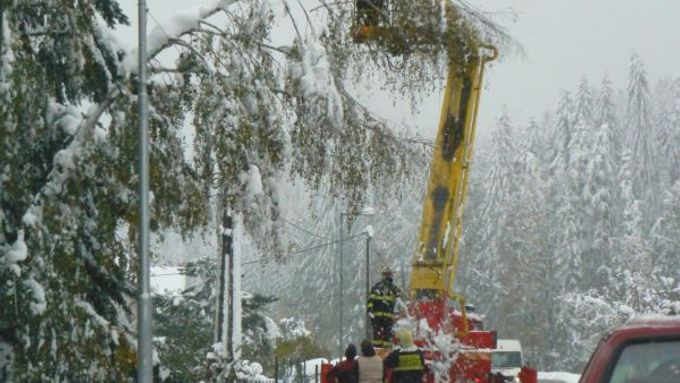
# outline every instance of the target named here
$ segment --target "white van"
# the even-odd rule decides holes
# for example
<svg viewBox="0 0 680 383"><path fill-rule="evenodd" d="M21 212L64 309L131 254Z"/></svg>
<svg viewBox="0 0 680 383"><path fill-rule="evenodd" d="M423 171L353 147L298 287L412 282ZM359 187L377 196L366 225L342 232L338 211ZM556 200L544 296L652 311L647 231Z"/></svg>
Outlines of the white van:
<svg viewBox="0 0 680 383"><path fill-rule="evenodd" d="M506 378L506 381L516 381L516 378L524 364L521 344L519 340L515 339L501 339L497 341L497 348L492 350L492 367L491 371L494 375L499 372Z"/></svg>

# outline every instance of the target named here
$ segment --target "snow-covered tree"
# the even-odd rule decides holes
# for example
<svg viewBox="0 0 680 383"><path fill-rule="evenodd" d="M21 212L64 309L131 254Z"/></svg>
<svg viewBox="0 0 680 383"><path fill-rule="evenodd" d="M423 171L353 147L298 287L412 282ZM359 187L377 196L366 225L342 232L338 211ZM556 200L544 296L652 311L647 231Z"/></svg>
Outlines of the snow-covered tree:
<svg viewBox="0 0 680 383"><path fill-rule="evenodd" d="M639 56L632 55L629 73L629 81L627 90L628 100L626 118L627 140L632 149L633 175L635 182L633 188L635 195L650 206L649 214L655 206L650 204L658 202L655 196L655 188L649 186L657 183L653 152L654 145L653 140L655 131L652 126L652 109L646 71ZM648 216L643 224L648 225Z"/></svg>
<svg viewBox="0 0 680 383"><path fill-rule="evenodd" d="M489 230L485 225L485 217L480 213L481 207L485 202L484 189L485 177L488 172L489 158L489 150L488 139L481 139L476 151L470 176L468 192L468 200L463 221L463 238L461 242L458 270L455 282L455 289L465 297L467 301L475 305L479 312L488 312L493 305L491 304L487 306L483 296L489 292L477 285L480 278L487 280L489 276L489 269L483 269L486 265L483 254L486 247L484 240L488 235Z"/></svg>
<svg viewBox="0 0 680 383"><path fill-rule="evenodd" d="M586 113L576 111L587 104L582 81L574 103L563 91L555 117L548 116L545 121L555 121L554 128L546 142L538 147L549 155L534 157L528 148L535 147L534 126L519 134L522 138L511 173L516 182L504 191L510 198L508 218L503 222L489 222L481 207L495 203L488 193L498 187L488 179L472 180L471 207L467 210L466 224L471 223L473 232L466 232L465 255L475 259L461 262L465 269L467 297L488 297L501 291L506 293L501 299L484 299L484 310L501 336L516 336L535 348L526 351L532 360L547 369L580 370L594 344L603 332L636 314L677 312L678 303L677 242L673 233L677 232L677 182L673 190L656 192L657 182L638 184L635 171L639 161L633 157L634 144L622 142L617 114L627 99L613 97L612 85L605 78L597 98L591 122L587 122ZM494 281L490 281L477 265L488 260L489 252L480 249L494 247L485 238L495 239L504 234L508 245L493 254ZM535 184L525 177L536 166L529 165L535 157L542 160L536 167L549 169L541 173L539 189L546 201L534 206ZM482 147L478 152L492 151L492 155L477 157L481 168L494 167L498 148ZM655 169L667 169L674 156L664 154L655 157ZM673 150L669 145L676 141L667 136L649 138L657 147ZM642 197L650 194L663 203L658 212ZM661 103L648 95L650 103L672 105L668 91L654 97L664 97ZM645 216L653 217L654 226L645 225ZM467 234L474 234L474 243L467 242ZM651 129L651 120L647 120L644 129ZM476 272L472 279L466 275L472 270Z"/></svg>
<svg viewBox="0 0 680 383"><path fill-rule="evenodd" d="M591 234L586 228L592 215L591 206L585 202L590 197L586 195L587 184L586 173L592 159L591 155L592 141L594 133L594 128L591 123L592 119L590 93L587 83L583 79L577 97L577 109L570 142L567 149L569 159L565 183L568 187L570 196L566 197L571 199L570 203L574 210L574 223L571 227L574 231L567 240L574 247L575 255L581 258L585 258L586 253Z"/></svg>
<svg viewBox="0 0 680 383"><path fill-rule="evenodd" d="M571 128L571 136L567 148L569 161L568 162L568 174L571 179L574 186L573 190L577 196L582 196L583 182L581 175L585 173L585 169L588 165L589 157L594 129L593 122L593 102L592 91L585 77L581 81L576 97L573 124Z"/></svg>
<svg viewBox="0 0 680 383"><path fill-rule="evenodd" d="M541 126L539 124L535 119L531 119L527 127L525 132L523 132L521 143L522 151L526 153L530 153L533 158L531 161L527 161L528 163L535 164L537 167L542 165L545 159L546 152L545 147L545 138L547 137L545 125Z"/></svg>
<svg viewBox="0 0 680 383"><path fill-rule="evenodd" d="M136 130L135 53L117 47L110 30L128 21L115 0L71 3L16 1L4 5L1 62L0 203L0 267L2 304L0 319L2 343L11 345L13 357L12 379L32 381L44 376L59 380L130 380L134 361L130 306L136 272L134 248L137 224ZM363 186L395 183L404 168L403 145L383 124L354 100L344 88L344 64L352 53L347 33L331 33L330 26L351 25L348 4L332 18L304 30L313 31L280 48L270 45L272 13L267 1L241 2L222 0L183 15L170 26L156 28L150 35L148 61L153 76L147 85L150 95L152 231L173 227L185 233L204 228L208 220L207 207L217 189L223 204L245 215L245 225L251 234L269 233L261 247L273 250L282 244L276 235L278 214L277 179L290 171L316 188L328 180L355 205L361 202ZM450 17L460 44L448 44L453 40L437 38L439 52L470 52L474 28L460 28L463 16L452 7ZM195 130L196 157L186 159L184 125L188 120ZM427 82L394 74L392 85L405 89ZM175 65L154 61L167 48L181 50ZM412 73L430 76L441 62L432 62L428 71ZM340 37L344 46L328 36Z"/></svg>
<svg viewBox="0 0 680 383"><path fill-rule="evenodd" d="M585 76L582 76L576 95L574 110L574 119L575 123L581 122L585 124L593 124L593 120L595 117L594 103L595 99L593 92Z"/></svg>
<svg viewBox="0 0 680 383"><path fill-rule="evenodd" d="M483 274L476 276L475 285L482 284L487 288L479 290L479 295L475 296L477 302L484 302L490 306L505 294L499 282L499 265L509 260L504 260L503 255L508 253L511 247L510 236L508 229L512 198L516 186L513 171L516 149L512 124L506 112L502 113L496 124L491 140L492 149L489 166L487 172L484 176L486 188L484 198L484 204L479 207L482 219L480 225L483 231L480 235L480 252L474 268Z"/></svg>
<svg viewBox="0 0 680 383"><path fill-rule="evenodd" d="M603 124L607 124L616 132L619 126L616 111L616 107L614 103L614 93L609 76L605 75L602 79L599 91L596 98L594 117L596 126L602 126Z"/></svg>
<svg viewBox="0 0 680 383"><path fill-rule="evenodd" d="M547 289L557 277L552 270L554 261L546 239L543 234L550 218L544 193L544 166L534 153L519 145L513 165L516 188L508 202L509 213L503 229L508 245L505 252L501 254L497 264L499 279L503 293L493 314L499 316L496 320L497 328L502 336L516 336L525 342L545 346L547 339L541 335L552 325L554 312L545 309L546 305L556 299L555 289ZM533 364L540 358L538 353L531 353Z"/></svg>
<svg viewBox="0 0 680 383"><path fill-rule="evenodd" d="M673 78L666 78L662 88L666 91L660 95L659 108L657 115L656 122L657 128L656 141L661 150L657 154L658 164L661 168L661 176L663 183L659 189L667 188L673 185L676 180L680 179L680 150L677 143L680 139L680 76Z"/></svg>
<svg viewBox="0 0 680 383"><path fill-rule="evenodd" d="M664 198L663 209L664 213L657 221L652 230L652 236L655 247L654 251L655 257L655 263L659 264L660 268L664 270L678 270L677 266L678 260L675 255L680 249L680 238L675 234L680 227L680 204L678 203L680 198L680 181L676 181L671 190L665 194Z"/></svg>
<svg viewBox="0 0 680 383"><path fill-rule="evenodd" d="M0 177L2 181L0 196L0 270L2 305L0 312L2 337L13 349L12 381L39 381L47 377L56 380L124 380L128 378L134 359L128 321L126 296L131 293L128 274L134 271L126 242L117 239L134 216L135 199L133 190L136 182L131 179L134 148L117 148L108 141L109 136L96 122L103 111L100 104L81 113L77 105L103 101L108 108L112 103L104 100L123 74L116 49L109 43L107 32L98 19L112 27L128 20L114 1L87 1L77 4L46 0L38 7L31 1L4 3L3 57L0 114ZM134 140L128 125L120 136L111 137L112 142L124 137ZM161 149L172 142L173 132L168 132L169 138L156 146ZM171 169L182 159L173 157L167 165ZM164 195L157 202L168 201Z"/></svg>
<svg viewBox="0 0 680 383"><path fill-rule="evenodd" d="M644 218L643 202L635 198L633 193L634 177L634 168L632 156L629 152L624 152L624 161L620 175L622 196L625 204L620 234L616 239L617 244L615 278L612 296L628 307L634 312L641 313L658 312L657 300L659 292L655 284L655 275L658 270L651 253L651 244L643 222Z"/></svg>
<svg viewBox="0 0 680 383"><path fill-rule="evenodd" d="M573 131L574 111L574 107L572 98L570 92L562 91L556 115L555 124L551 136L551 145L549 158L554 173L559 169L564 172L570 161L568 148L572 139Z"/></svg>
<svg viewBox="0 0 680 383"><path fill-rule="evenodd" d="M573 371L580 371L582 366L587 362L588 358L599 341L603 333L620 324L631 317L632 313L630 309L612 300L608 290L601 292L595 289L591 289L584 292L569 292L562 297L560 305L564 311L573 314L564 316L565 324L564 331L560 336L564 337L561 342L565 348L560 351L557 363L561 369Z"/></svg>
<svg viewBox="0 0 680 383"><path fill-rule="evenodd" d="M597 128L595 133L594 142L585 176L586 180L584 194L589 205L587 210L590 214L587 218L592 231L590 235L590 244L587 254L586 269L592 271L588 283L593 287L606 285L612 274L611 263L612 240L614 235L616 212L615 196L617 188L612 183L615 172L615 164L613 160L616 156L615 152L614 135L608 123L604 123Z"/></svg>
<svg viewBox="0 0 680 383"><path fill-rule="evenodd" d="M217 298L216 282L218 275L217 259L210 254L196 261L187 263L183 269L186 276L196 281L178 296L156 296L154 300L155 312L155 336L160 362L161 374L173 381L198 381L211 377L210 365L206 360L206 355L211 352L214 341L214 309ZM276 297L268 296L243 294L243 323L244 343L241 351L243 358L257 361L269 372L274 366L270 363L274 355L274 349L278 330L272 319L263 314L270 304L276 301Z"/></svg>

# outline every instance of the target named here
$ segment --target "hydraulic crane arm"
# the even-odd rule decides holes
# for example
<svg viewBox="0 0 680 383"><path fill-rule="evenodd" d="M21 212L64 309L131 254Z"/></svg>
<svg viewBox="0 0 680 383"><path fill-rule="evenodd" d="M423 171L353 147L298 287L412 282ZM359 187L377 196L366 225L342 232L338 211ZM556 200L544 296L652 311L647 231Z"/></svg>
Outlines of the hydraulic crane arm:
<svg viewBox="0 0 680 383"><path fill-rule="evenodd" d="M475 130L485 64L497 58L497 48L490 46L482 46L478 56L469 60L464 70L460 71L452 66L449 70L431 168L419 235L419 245L413 262L410 289L410 298L446 298L453 297L453 286L457 265L465 200L467 193L468 175L472 157Z"/></svg>
<svg viewBox="0 0 680 383"><path fill-rule="evenodd" d="M407 313L415 327L416 344L426 349L426 357L434 367L426 375L425 380L429 383L440 381L489 383L492 378L491 350L497 347L497 335L495 331L484 331L480 316L467 316L463 297L453 292L458 260L464 210L485 64L497 58L498 52L495 47L480 45L475 30L455 29L462 26L452 1L441 2L448 24L454 27L446 31L449 64L447 80L419 234L419 245L413 261ZM442 23L435 32L425 23L411 22L403 23L419 11L417 4L412 8L404 7L415 3L384 0L356 0L352 37L355 43L376 44L392 54L407 54L418 46L443 42L432 36L438 36ZM441 347L439 334L451 335L452 348ZM531 378L521 377L524 383L536 383L535 369ZM450 304L452 299L459 302L460 311Z"/></svg>

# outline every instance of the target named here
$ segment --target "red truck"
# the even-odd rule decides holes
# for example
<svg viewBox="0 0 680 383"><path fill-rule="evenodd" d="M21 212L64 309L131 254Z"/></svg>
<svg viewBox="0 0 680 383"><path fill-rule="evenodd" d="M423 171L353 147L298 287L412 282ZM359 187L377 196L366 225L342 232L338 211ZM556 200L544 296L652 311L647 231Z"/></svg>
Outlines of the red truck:
<svg viewBox="0 0 680 383"><path fill-rule="evenodd" d="M604 335L589 360L578 383L680 383L680 316L654 315L648 315L635 318Z"/></svg>

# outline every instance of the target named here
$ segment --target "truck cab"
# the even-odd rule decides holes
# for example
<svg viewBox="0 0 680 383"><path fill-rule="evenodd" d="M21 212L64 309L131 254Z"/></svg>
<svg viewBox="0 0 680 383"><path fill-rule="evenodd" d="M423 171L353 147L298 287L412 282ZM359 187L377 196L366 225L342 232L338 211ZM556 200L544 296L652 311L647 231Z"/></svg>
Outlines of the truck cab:
<svg viewBox="0 0 680 383"><path fill-rule="evenodd" d="M584 383L676 383L680 382L680 315L647 315L634 318L623 325L607 333L603 336L585 368L579 382Z"/></svg>
<svg viewBox="0 0 680 383"><path fill-rule="evenodd" d="M524 363L522 349L520 341L516 339L499 339L497 342L497 348L492 350L491 357L491 373L496 374L501 373L504 377L506 381L515 383Z"/></svg>

